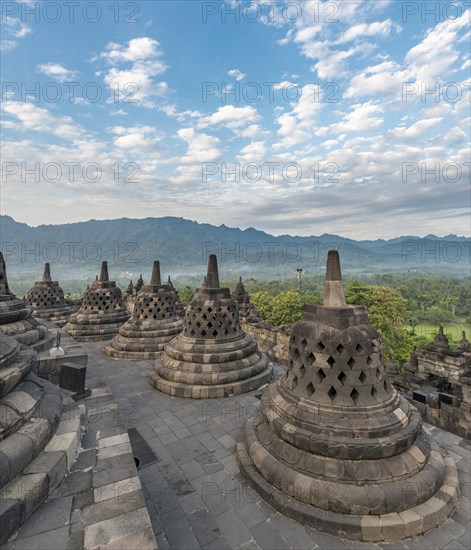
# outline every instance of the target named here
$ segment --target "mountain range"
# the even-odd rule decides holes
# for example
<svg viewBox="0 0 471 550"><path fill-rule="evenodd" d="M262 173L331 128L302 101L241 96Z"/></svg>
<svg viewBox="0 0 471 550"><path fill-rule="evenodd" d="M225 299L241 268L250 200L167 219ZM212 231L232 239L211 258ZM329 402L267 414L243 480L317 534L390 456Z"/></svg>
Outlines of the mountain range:
<svg viewBox="0 0 471 550"><path fill-rule="evenodd" d="M101 260L108 260L111 278L126 280L131 277L137 279L140 273L147 273L154 259L160 259L163 274L170 273L177 278L184 279L189 276L199 276L204 273L208 254L217 253L222 277L249 276L260 278L274 278L292 275L300 267L305 274L321 273L324 269L327 252L331 247L339 250L344 272L372 274L389 272L422 273L461 276L470 276L470 238L451 235L440 237L429 235L424 237L402 236L388 240L357 240L329 234L308 237L285 235L275 236L253 228L243 229L219 226L173 217L136 219L92 220L76 223L31 227L8 216L0 216L0 245L8 267L9 279L14 272L17 277L35 280L40 278L43 262L50 261L54 278L92 279L98 271Z"/></svg>

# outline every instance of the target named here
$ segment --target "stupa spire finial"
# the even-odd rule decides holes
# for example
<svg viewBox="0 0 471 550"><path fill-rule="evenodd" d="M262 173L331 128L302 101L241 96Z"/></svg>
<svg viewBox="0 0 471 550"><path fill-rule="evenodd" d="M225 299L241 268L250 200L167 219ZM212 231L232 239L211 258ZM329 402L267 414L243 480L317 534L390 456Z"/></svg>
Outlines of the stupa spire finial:
<svg viewBox="0 0 471 550"><path fill-rule="evenodd" d="M208 260L208 264L206 282L208 288L220 288L218 271L217 258L216 254L210 254Z"/></svg>
<svg viewBox="0 0 471 550"><path fill-rule="evenodd" d="M109 282L109 278L107 261L103 261L102 263L99 280L101 282Z"/></svg>
<svg viewBox="0 0 471 550"><path fill-rule="evenodd" d="M326 274L324 290L324 300L323 302L324 306L335 307L346 307L346 303L345 299L343 286L342 282L340 262L338 251L334 250L330 250L328 253L327 260Z"/></svg>
<svg viewBox="0 0 471 550"><path fill-rule="evenodd" d="M43 277L43 282L52 282L50 270L50 265L49 263L45 263Z"/></svg>
<svg viewBox="0 0 471 550"><path fill-rule="evenodd" d="M152 274L151 279L150 286L160 286L161 284L160 263L159 261L154 261L153 264Z"/></svg>

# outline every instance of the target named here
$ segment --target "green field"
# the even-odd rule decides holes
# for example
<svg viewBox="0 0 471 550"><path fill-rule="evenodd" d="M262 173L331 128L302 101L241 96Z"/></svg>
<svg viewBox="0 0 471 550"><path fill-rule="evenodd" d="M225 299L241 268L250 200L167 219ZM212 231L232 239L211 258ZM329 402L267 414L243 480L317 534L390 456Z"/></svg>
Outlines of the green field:
<svg viewBox="0 0 471 550"><path fill-rule="evenodd" d="M457 345L460 339L463 329L466 333L468 341L471 337L471 325L464 322L454 321L450 321L448 322L444 322L444 331L450 342L450 345ZM421 336L427 339L428 341L433 342L435 335L438 333L439 325L426 322L419 322L415 328L415 333L417 336ZM410 332L413 329L407 324L405 326Z"/></svg>

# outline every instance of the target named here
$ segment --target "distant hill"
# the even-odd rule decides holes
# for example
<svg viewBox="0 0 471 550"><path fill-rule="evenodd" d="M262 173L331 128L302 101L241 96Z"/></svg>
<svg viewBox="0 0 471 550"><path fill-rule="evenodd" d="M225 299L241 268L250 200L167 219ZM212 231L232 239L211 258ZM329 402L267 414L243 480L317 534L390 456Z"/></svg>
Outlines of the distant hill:
<svg viewBox="0 0 471 550"><path fill-rule="evenodd" d="M17 222L9 216L0 216L0 246L7 262L9 278L16 277L33 281L40 278L43 262L50 261L54 278L91 280L98 271L101 260L108 259L111 278L125 280L138 277L141 272L148 275L152 261L157 258L161 261L163 275L169 273L176 277L199 276L205 271L207 255L214 252L218 255L222 277L229 278L240 275L261 278L273 278L291 275L298 268L302 268L306 274L321 273L324 269L327 250L337 248L341 253L342 267L345 272L370 274L387 272L426 273L460 276L470 276L470 239L453 235L438 237L431 235L425 237L405 236L387 240L370 240L360 241L327 234L309 237L284 235L276 237L253 228L243 230L222 225L218 227L176 217L136 219L119 219L33 227Z"/></svg>

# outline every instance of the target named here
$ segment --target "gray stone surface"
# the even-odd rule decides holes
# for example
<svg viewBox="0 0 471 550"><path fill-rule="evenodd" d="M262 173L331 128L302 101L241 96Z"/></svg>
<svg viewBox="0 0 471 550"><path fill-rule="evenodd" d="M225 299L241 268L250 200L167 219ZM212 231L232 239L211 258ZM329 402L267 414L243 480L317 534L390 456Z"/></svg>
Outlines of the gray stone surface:
<svg viewBox="0 0 471 550"><path fill-rule="evenodd" d="M87 385L98 395L109 395L97 379L101 379L110 387L114 400L119 406L112 412L98 415L95 424L82 440L82 453L97 448L96 454L117 450L118 454L126 449L127 436L115 426L121 422L127 427L136 427L159 457L159 461L140 470L139 475L152 527L159 550L179 550L181 545L193 544L192 549L202 548L218 550L272 548L261 544L262 537L285 542L287 548L302 550L321 548L327 550L357 549L460 550L469 548L471 507L467 482L471 467L464 452L470 443L441 429L427 426L437 441L461 457L457 464L463 496L452 518L423 536L394 543L369 543L349 541L308 528L282 515L267 504L242 477L233 460L235 449L222 446L214 452L208 451L203 442L226 436L240 442L245 421L254 415L260 404L256 391L226 399L199 401L177 398L149 389L147 378L152 366L151 361L112 360L101 352L102 344L90 342L87 346L90 355ZM84 525L72 520L68 527L69 541L64 547L57 543L63 535L59 528L51 532L51 548L81 548L80 536ZM96 513L99 521L108 519L107 513L114 513L109 506L102 507L90 501L89 490L74 495L73 509L89 507L87 517ZM249 539L235 547L239 540L229 539L232 535L225 517L236 517L244 527L240 540ZM174 517L180 518L183 534L176 533ZM171 433L177 442L164 443L161 437ZM275 365L276 377L285 372L285 368ZM35 548L47 548L44 539L40 538ZM121 504L116 500L115 508L125 511L125 499ZM23 545L30 543L32 548L34 538L23 538ZM177 435L185 427L191 435ZM120 548L145 548L137 544Z"/></svg>
<svg viewBox="0 0 471 550"><path fill-rule="evenodd" d="M159 549L171 548L176 550L191 543L191 547L219 550L237 548L271 548L260 543L273 533L273 541L294 549L384 549L396 547L388 543L372 543L350 541L307 528L277 512L262 500L258 494L241 476L234 459L234 450L228 443L242 440L242 429L246 420L254 415L260 404L256 391L226 399L198 401L172 397L148 389L147 376L152 367L151 361L114 361L112 370L109 366L111 360L102 354L100 344L87 344L90 354L89 376L103 379L109 386L115 399L120 405L113 415L123 421L126 427L136 427L159 457L159 461L140 470L139 474L147 507ZM467 456L460 456L457 466L462 483L463 496L456 511L449 520L426 535L403 541L398 548L428 550L466 547L466 539L471 534L470 513L469 486L463 486L471 469ZM467 443L461 438L437 428L426 426L439 443L447 446L458 455L457 449L465 452ZM227 518L236 518L243 527L240 536L233 533ZM220 443L221 438L229 447L220 444L220 449L209 452L203 443L214 440ZM184 533L180 535L175 530L175 518L179 518ZM177 441L165 442L163 435L172 434ZM276 377L285 372L285 368L275 365ZM97 426L104 427L112 421L108 419ZM145 418L140 415L141 410L145 411ZM98 454L106 448L101 445ZM184 428L192 435L185 435ZM119 437L111 442L119 443Z"/></svg>

